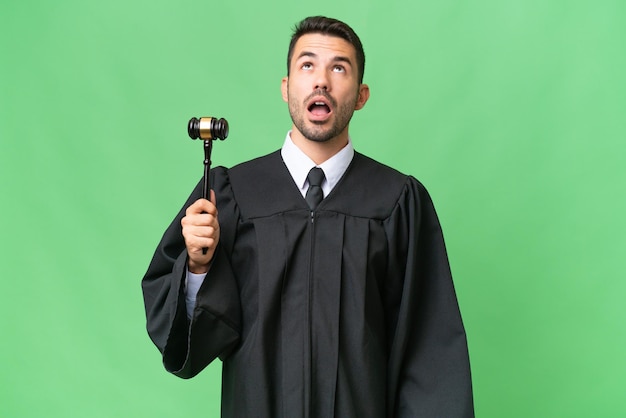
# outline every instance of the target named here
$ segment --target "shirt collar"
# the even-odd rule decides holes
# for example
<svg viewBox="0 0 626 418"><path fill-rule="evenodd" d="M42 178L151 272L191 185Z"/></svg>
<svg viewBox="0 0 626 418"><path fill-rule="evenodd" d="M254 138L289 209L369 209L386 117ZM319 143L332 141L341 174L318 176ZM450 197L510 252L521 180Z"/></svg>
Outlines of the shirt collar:
<svg viewBox="0 0 626 418"><path fill-rule="evenodd" d="M320 167L324 171L325 179L322 184L322 188L325 197L329 194L339 181L350 164L354 155L354 149L350 139L348 139L348 144L332 157L321 164L317 165L301 150L292 142L290 130L286 136L281 152L282 158L296 184L304 197L308 186L306 178L312 167Z"/></svg>

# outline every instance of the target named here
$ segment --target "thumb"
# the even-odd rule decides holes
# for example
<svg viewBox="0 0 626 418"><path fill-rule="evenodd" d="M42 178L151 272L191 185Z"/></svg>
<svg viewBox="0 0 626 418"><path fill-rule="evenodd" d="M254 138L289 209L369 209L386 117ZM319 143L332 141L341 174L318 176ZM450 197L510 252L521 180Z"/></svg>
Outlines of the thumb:
<svg viewBox="0 0 626 418"><path fill-rule="evenodd" d="M210 200L215 206L216 204L216 198L214 190L211 189L210 192Z"/></svg>

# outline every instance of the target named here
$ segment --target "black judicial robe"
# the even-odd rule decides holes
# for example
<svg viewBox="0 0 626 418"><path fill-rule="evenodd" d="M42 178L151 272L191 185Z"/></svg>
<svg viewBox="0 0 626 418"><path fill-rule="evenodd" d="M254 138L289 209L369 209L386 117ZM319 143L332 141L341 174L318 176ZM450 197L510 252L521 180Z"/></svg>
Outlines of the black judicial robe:
<svg viewBox="0 0 626 418"><path fill-rule="evenodd" d="M428 193L418 181L357 153L342 179L312 214L277 152L228 169L217 166L212 172L221 229L220 241L209 272L198 293L192 320L187 319L183 290L187 259L180 223L186 207L201 196L200 184L163 236L142 283L149 335L162 354L165 369L183 378L193 377L218 356L223 361L222 408L223 417L473 417L473 405L467 345L439 223Z"/></svg>

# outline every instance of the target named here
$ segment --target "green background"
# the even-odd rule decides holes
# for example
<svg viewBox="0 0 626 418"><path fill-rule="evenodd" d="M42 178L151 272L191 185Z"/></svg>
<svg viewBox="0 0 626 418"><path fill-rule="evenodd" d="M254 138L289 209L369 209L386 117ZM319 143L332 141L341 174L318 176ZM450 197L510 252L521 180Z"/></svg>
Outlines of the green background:
<svg viewBox="0 0 626 418"><path fill-rule="evenodd" d="M443 225L470 348L477 417L626 417L625 237L626 71L626 3L622 0L324 1L66 1L4 0L0 6L0 168L1 182L0 375L0 417L139 417L218 416L220 387L218 363L188 382L165 373L159 354L146 335L140 281L162 233L202 173L202 144L188 139L185 125L191 116L226 117L231 128L228 140L214 144L214 163L228 166L279 148L291 123L279 90L291 27L306 15L325 14L347 21L359 33L367 54L365 81L371 86L371 100L353 119L351 133L356 149L422 180L433 196Z"/></svg>

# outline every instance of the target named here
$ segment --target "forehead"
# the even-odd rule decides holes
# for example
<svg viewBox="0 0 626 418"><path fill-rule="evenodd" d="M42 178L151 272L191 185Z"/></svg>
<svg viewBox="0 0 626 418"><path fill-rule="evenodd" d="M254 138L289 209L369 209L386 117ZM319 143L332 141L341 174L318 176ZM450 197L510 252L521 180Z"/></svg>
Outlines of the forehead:
<svg viewBox="0 0 626 418"><path fill-rule="evenodd" d="M320 57L333 58L338 56L348 58L353 65L356 61L356 51L353 45L342 38L323 34L313 33L304 35L299 38L294 46L293 55L293 59L296 60L304 53L312 53Z"/></svg>

